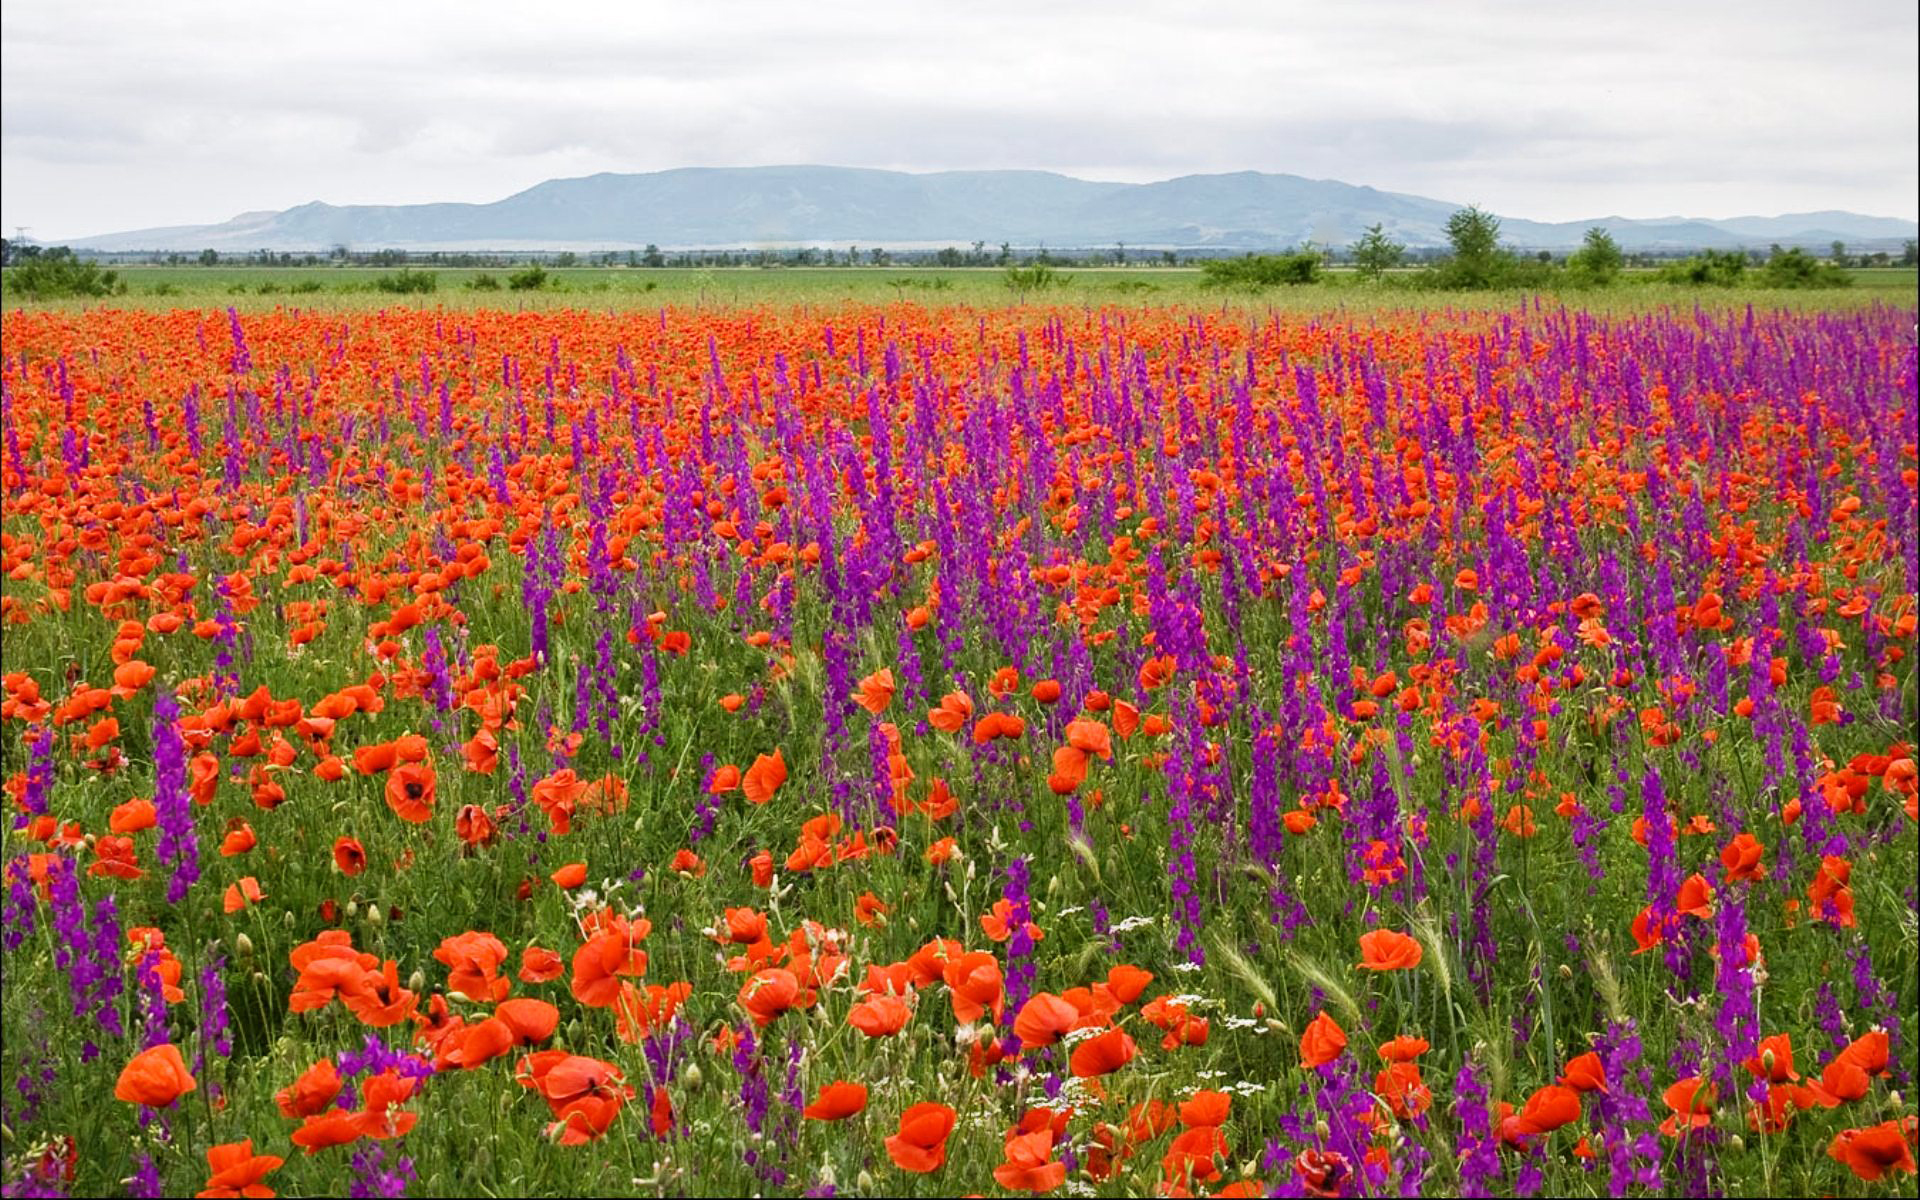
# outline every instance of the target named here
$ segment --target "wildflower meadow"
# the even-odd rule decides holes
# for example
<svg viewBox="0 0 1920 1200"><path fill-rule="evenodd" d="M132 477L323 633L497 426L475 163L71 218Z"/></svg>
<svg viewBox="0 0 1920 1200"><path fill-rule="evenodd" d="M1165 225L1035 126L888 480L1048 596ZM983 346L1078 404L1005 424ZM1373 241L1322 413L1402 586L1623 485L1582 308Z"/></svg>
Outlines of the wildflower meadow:
<svg viewBox="0 0 1920 1200"><path fill-rule="evenodd" d="M571 309L9 310L4 317L4 876L0 1104L6 1195L1913 1195L1916 1145L1916 621L1916 319L1904 302L1821 312L1730 306L1596 314L1539 300L1480 310L1285 312L1242 306L965 303Z"/></svg>

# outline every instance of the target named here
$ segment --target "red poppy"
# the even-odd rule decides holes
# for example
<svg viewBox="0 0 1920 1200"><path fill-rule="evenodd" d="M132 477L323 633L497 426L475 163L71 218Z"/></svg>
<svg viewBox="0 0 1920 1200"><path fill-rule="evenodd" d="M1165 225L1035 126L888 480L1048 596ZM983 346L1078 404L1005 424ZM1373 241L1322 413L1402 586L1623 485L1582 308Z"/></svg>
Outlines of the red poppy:
<svg viewBox="0 0 1920 1200"><path fill-rule="evenodd" d="M1362 969L1379 971L1407 969L1419 964L1423 956L1423 950L1418 940L1410 936L1389 930L1375 930L1364 934L1359 939L1363 957L1358 966Z"/></svg>
<svg viewBox="0 0 1920 1200"><path fill-rule="evenodd" d="M956 1121L955 1110L944 1104L927 1102L913 1105L901 1115L897 1133L886 1138L884 1144L890 1159L900 1169L915 1173L930 1173L943 1165L946 1157L946 1144Z"/></svg>
<svg viewBox="0 0 1920 1200"><path fill-rule="evenodd" d="M277 1193L260 1182L268 1173L283 1165L285 1160L278 1156L253 1154L251 1138L242 1141L211 1146L205 1152L210 1174L206 1187L196 1196L221 1200L238 1197L272 1197Z"/></svg>
<svg viewBox="0 0 1920 1200"><path fill-rule="evenodd" d="M114 1093L116 1099L151 1108L163 1108L171 1105L186 1093L196 1090L197 1083L186 1067L178 1048L170 1043L163 1043L136 1054L119 1074Z"/></svg>
<svg viewBox="0 0 1920 1200"><path fill-rule="evenodd" d="M803 1117L810 1120L831 1121L843 1120L860 1112L865 1108L868 1100L868 1087L864 1084L841 1081L835 1081L824 1086L814 1101L803 1109Z"/></svg>
<svg viewBox="0 0 1920 1200"><path fill-rule="evenodd" d="M1103 1076L1116 1070L1130 1062L1138 1053L1137 1045L1123 1029L1112 1029L1082 1041L1073 1048L1069 1061L1070 1072L1076 1077L1083 1078Z"/></svg>

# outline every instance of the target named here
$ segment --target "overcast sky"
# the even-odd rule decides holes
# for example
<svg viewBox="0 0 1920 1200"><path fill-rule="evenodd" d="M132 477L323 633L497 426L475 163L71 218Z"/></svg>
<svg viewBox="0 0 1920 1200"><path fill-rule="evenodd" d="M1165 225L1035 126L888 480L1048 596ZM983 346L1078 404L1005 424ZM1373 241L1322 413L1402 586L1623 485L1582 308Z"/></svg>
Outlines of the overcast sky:
<svg viewBox="0 0 1920 1200"><path fill-rule="evenodd" d="M676 167L810 163L904 169L1041 168L1089 178L1136 181L1245 169L1333 178L1551 221L1608 215L1722 217L1834 208L1912 219L1918 207L1915 5L1884 0L1605 3L1264 0L1209 5L1069 0L919 4L901 0L823 4L462 2L328 0L320 4L6 0L0 22L0 223L46 241L147 226L205 223L319 199L334 203L488 202L551 177Z"/></svg>

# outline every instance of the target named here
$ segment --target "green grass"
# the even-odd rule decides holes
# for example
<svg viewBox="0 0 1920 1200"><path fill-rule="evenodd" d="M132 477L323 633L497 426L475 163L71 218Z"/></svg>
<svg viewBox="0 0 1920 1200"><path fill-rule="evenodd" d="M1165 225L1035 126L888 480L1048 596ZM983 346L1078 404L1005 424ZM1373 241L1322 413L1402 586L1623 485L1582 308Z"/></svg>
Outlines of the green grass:
<svg viewBox="0 0 1920 1200"><path fill-rule="evenodd" d="M1229 304L1303 311L1511 307L1522 294L1508 289L1471 293L1416 291L1404 285L1415 272L1399 271L1387 283L1368 283L1346 270L1334 270L1321 284L1246 292L1208 288L1198 267L1079 267L1059 269L1063 281L1041 291L1016 292L1002 268L867 268L824 267L658 268L547 267L550 285L539 291L510 291L504 282L514 268L412 267L437 276L437 291L414 296L379 292L374 282L400 268L350 267L116 266L126 291L108 299L25 303L9 293L4 306L69 310L92 307L152 309L219 306L254 312L276 308L373 309L397 306L518 309L599 308L630 310L685 306L830 305L906 300L931 305L1007 305L1033 302L1141 306ZM1846 308L1912 296L1920 282L1914 268L1852 269L1852 288L1793 292L1753 288L1715 289L1680 287L1653 282L1653 272L1630 272L1623 283L1607 290L1557 293L1597 312L1753 305L1796 310ZM472 290L471 281L488 274L500 283L500 290Z"/></svg>

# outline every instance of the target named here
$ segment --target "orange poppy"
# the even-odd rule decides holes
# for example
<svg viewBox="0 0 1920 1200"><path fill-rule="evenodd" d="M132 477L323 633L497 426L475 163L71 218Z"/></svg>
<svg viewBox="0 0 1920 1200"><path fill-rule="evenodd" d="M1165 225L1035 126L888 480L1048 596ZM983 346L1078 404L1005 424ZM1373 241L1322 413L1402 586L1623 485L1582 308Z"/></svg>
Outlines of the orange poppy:
<svg viewBox="0 0 1920 1200"><path fill-rule="evenodd" d="M1051 1045L1077 1026L1081 1015L1078 1009L1059 996L1046 992L1035 993L1023 1006L1014 1021L1014 1033L1020 1038L1023 1049L1032 1049Z"/></svg>
<svg viewBox="0 0 1920 1200"><path fill-rule="evenodd" d="M891 1036L903 1029L912 1014L912 1007L901 997L889 994L876 994L855 1005L849 1012L848 1023L870 1038Z"/></svg>
<svg viewBox="0 0 1920 1200"><path fill-rule="evenodd" d="M810 1120L831 1121L843 1120L864 1110L868 1100L868 1088L864 1084L841 1081L836 1081L823 1086L816 1099L803 1109L803 1117Z"/></svg>
<svg viewBox="0 0 1920 1200"><path fill-rule="evenodd" d="M1363 959L1358 965L1362 969L1378 971L1409 969L1420 964L1424 951L1418 940L1408 935L1388 930L1372 930L1359 938Z"/></svg>
<svg viewBox="0 0 1920 1200"><path fill-rule="evenodd" d="M1869 1183L1879 1182L1888 1172L1917 1173L1912 1148L1912 1117L1903 1120L1891 1120L1872 1127L1842 1130L1828 1147L1828 1156L1846 1166L1860 1179Z"/></svg>
<svg viewBox="0 0 1920 1200"><path fill-rule="evenodd" d="M754 805L765 805L772 800L788 777L788 771L781 749L776 749L772 755L760 754L742 778L742 790L747 800Z"/></svg>
<svg viewBox="0 0 1920 1200"><path fill-rule="evenodd" d="M163 1108L172 1105L184 1094L196 1090L197 1083L186 1067L178 1048L170 1043L163 1043L136 1054L124 1067L117 1079L114 1095L118 1100L151 1108Z"/></svg>
<svg viewBox="0 0 1920 1200"><path fill-rule="evenodd" d="M1123 1029L1112 1029L1081 1042L1074 1047L1069 1059L1070 1072L1076 1077L1083 1078L1103 1076L1129 1063L1138 1053L1137 1045Z"/></svg>
<svg viewBox="0 0 1920 1200"><path fill-rule="evenodd" d="M877 715L885 711L892 701L896 687L894 677L889 668L882 668L859 681L858 690L854 698L855 703L872 714Z"/></svg>
<svg viewBox="0 0 1920 1200"><path fill-rule="evenodd" d="M952 1108L942 1103L926 1102L912 1105L901 1115L897 1132L885 1139L884 1144L890 1159L900 1169L915 1173L929 1173L944 1165L948 1139L955 1125L956 1115Z"/></svg>
<svg viewBox="0 0 1920 1200"><path fill-rule="evenodd" d="M294 1118L313 1116L326 1110L343 1089L333 1058L326 1058L318 1061L290 1085L275 1094L276 1105L284 1116Z"/></svg>
<svg viewBox="0 0 1920 1200"><path fill-rule="evenodd" d="M384 794L388 805L402 820L418 824L431 820L435 799L435 772L429 763L422 761L396 766L389 775Z"/></svg>
<svg viewBox="0 0 1920 1200"><path fill-rule="evenodd" d="M1347 1043L1345 1031L1323 1010L1307 1026L1300 1040L1300 1052L1303 1064L1309 1067L1317 1067L1333 1061L1345 1050Z"/></svg>

